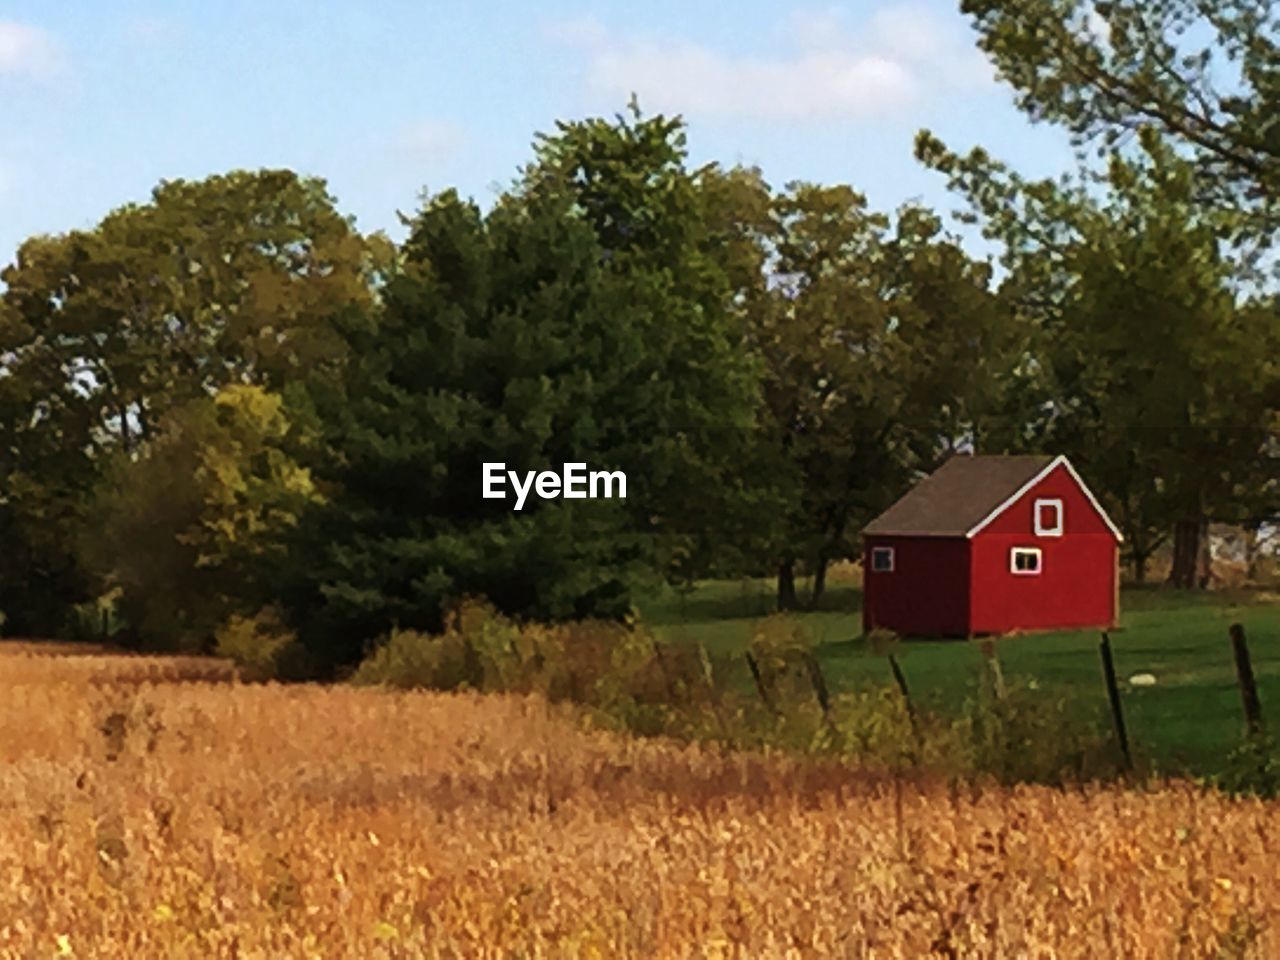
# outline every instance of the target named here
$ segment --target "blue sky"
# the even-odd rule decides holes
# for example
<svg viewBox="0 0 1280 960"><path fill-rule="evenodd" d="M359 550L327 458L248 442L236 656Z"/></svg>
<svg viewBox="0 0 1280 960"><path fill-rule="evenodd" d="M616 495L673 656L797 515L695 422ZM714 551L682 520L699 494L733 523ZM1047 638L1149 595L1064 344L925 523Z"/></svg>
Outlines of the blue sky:
<svg viewBox="0 0 1280 960"><path fill-rule="evenodd" d="M532 136L560 119L618 112L634 90L647 112L680 112L688 119L692 160L754 163L777 185L796 179L851 183L884 210L917 197L947 211L957 206L938 176L917 166L910 153L915 131L927 126L956 148L980 143L1027 174L1054 174L1072 165L1063 133L1029 125L977 50L957 0L892 0L831 5L655 0L648 2L366 2L226 0L216 3L8 0L0 5L0 262L8 262L25 236L90 225L121 203L144 199L160 178L193 178L237 167L284 166L326 178L341 207L364 229L399 233L396 211L413 209L420 191L455 186L486 204L530 156Z"/></svg>

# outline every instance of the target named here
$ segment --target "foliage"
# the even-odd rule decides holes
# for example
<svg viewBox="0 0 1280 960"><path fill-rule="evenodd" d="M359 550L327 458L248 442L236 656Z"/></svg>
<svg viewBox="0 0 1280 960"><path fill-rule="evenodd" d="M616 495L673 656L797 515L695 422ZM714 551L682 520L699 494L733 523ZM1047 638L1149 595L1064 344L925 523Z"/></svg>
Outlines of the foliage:
<svg viewBox="0 0 1280 960"><path fill-rule="evenodd" d="M356 684L444 690L467 688L496 692L538 693L553 701L569 700L600 710L602 715L626 726L636 722L648 733L658 732L663 709L683 706L705 697L705 681L700 663L692 652L657 644L648 632L635 626L599 621L584 621L561 624L517 623L483 602L467 600L449 614L444 631L434 635L396 629L365 658L351 678Z"/></svg>
<svg viewBox="0 0 1280 960"><path fill-rule="evenodd" d="M513 622L482 602L467 601L450 614L445 631L434 635L397 630L371 652L352 677L355 684L442 690L474 689L493 693L536 692L554 701L567 700L587 709L600 725L641 735L664 735L692 741L712 741L729 748L782 750L789 753L853 758L871 768L886 770L922 769L959 776L991 776L1002 782L1071 783L1118 776L1121 762L1097 713L1073 697L1038 692L1033 685L1015 685L1000 699L987 694L970 700L957 715L909 706L886 674L880 687L819 694L821 667L813 657L813 641L793 615L775 614L756 624L749 650L764 690L724 683L732 664L713 661L687 644L661 644L642 626L587 621L553 625Z"/></svg>
<svg viewBox="0 0 1280 960"><path fill-rule="evenodd" d="M306 508L321 499L306 468L299 465L287 447L299 443L280 398L256 386L229 386L210 399L197 399L174 411L157 426L158 435L137 458L118 457L109 480L98 489L95 527L81 539L87 564L120 591L118 605L136 641L154 648L204 649L212 640L215 628L233 614L250 615L271 601L287 578L288 536Z"/></svg>
<svg viewBox="0 0 1280 960"><path fill-rule="evenodd" d="M1280 756L1274 738L1264 735L1253 735L1246 738L1228 754L1223 771L1212 779L1213 784L1233 795L1254 795L1269 799L1280 796Z"/></svg>
<svg viewBox="0 0 1280 960"><path fill-rule="evenodd" d="M1019 106L1034 119L1063 124L1081 146L1096 144L1100 153L1124 148L1137 130L1169 138L1194 163L1197 199L1208 206L1233 211L1230 233L1269 247L1280 219L1280 89L1275 80L1275 64L1280 61L1280 23L1271 4L1244 0L1213 0L1203 3L1180 0L1012 0L962 0L961 9L971 17L979 35L979 45L995 62L1001 77L1016 90Z"/></svg>
<svg viewBox="0 0 1280 960"><path fill-rule="evenodd" d="M242 675L247 679L264 680L273 679L296 671L301 652L295 636L282 621L279 612L271 608L265 608L251 616L233 615L216 630L214 641L215 655L233 660L242 670Z"/></svg>
<svg viewBox="0 0 1280 960"><path fill-rule="evenodd" d="M739 495L735 440L751 426L751 368L728 308L729 282L712 255L679 122L660 118L570 123L539 142L534 163L487 215L449 190L424 201L383 293L384 310L343 329L353 363L339 376L313 379L309 393L328 446L315 462L317 479L336 491L330 510L315 512L299 552L306 587L288 601L305 644L333 664L355 660L364 641L391 628L438 631L448 606L464 595L483 594L503 612L548 619L625 616L633 586L665 576L686 576L705 563L708 520ZM489 461L521 472L574 461L627 474L627 500L533 500L517 513L510 502L480 499L481 465Z"/></svg>
<svg viewBox="0 0 1280 960"><path fill-rule="evenodd" d="M775 194L758 176L739 169L706 184L716 222L728 224L725 256L739 279L737 303L763 367L762 432L756 446L748 447L749 468L772 478L771 495L782 498L781 522L768 545L772 567L779 570L779 606L795 607L793 580L797 564L816 574L813 602L820 598L828 565L856 555L859 528L892 502L920 471L931 471L957 449L985 437L1013 385L1021 341L1007 309L990 290L990 268L970 259L931 211L908 205L892 219L869 209L865 198L851 187L796 183Z"/></svg>
<svg viewBox="0 0 1280 960"><path fill-rule="evenodd" d="M982 695L969 699L960 725L969 753L967 765L1007 783L1028 781L1059 784L1115 777L1123 771L1122 759L1109 734L1100 711L1087 706L1080 697L1048 693L1027 682L1011 682L1002 696Z"/></svg>
<svg viewBox="0 0 1280 960"><path fill-rule="evenodd" d="M8 605L20 630L51 634L69 604L92 597L97 587L76 560L75 545L93 525L89 508L115 455L134 456L153 438L171 412L230 385L255 384L278 392L305 370L338 362L342 346L329 327L331 316L372 304L372 279L386 253L380 242L364 240L336 210L322 182L285 171L234 172L195 182L167 181L156 187L150 202L117 209L91 229L29 239L0 276L0 353L4 358L0 389L0 528L7 546L0 560L0 605Z"/></svg>
<svg viewBox="0 0 1280 960"><path fill-rule="evenodd" d="M1275 302L1267 297L1245 298L1237 283L1236 266L1221 247L1221 213L1197 205L1192 166L1151 137L1140 157L1112 157L1101 198L1084 186L1025 181L979 150L960 157L926 134L917 143L918 154L969 199L989 235L1003 240L1009 274L1002 292L1032 324L1033 408L1011 445L1066 453L1090 481L1119 525L1137 577L1141 581L1147 561L1172 530L1179 530L1174 579L1181 586L1193 585L1200 533L1206 518L1234 521L1270 516L1275 510L1276 410L1280 408L1280 370L1272 360L1280 346Z"/></svg>

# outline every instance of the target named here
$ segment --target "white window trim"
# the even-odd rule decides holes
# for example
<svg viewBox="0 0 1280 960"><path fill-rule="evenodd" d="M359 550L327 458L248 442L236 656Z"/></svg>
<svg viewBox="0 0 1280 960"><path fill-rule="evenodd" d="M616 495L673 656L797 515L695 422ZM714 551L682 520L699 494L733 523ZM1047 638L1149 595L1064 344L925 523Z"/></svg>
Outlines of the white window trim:
<svg viewBox="0 0 1280 960"><path fill-rule="evenodd" d="M1037 547L1012 547L1009 556L1009 564L1010 572L1017 576L1040 576L1043 569L1043 561L1042 550ZM1032 555L1036 557L1036 570L1021 570L1017 568L1017 557L1021 554Z"/></svg>
<svg viewBox="0 0 1280 960"><path fill-rule="evenodd" d="M891 573L895 571L896 563L896 551L894 547L888 546L877 546L871 548L871 572L876 573ZM888 560L888 567L878 567L876 561L877 554L887 554Z"/></svg>
<svg viewBox="0 0 1280 960"><path fill-rule="evenodd" d="M1012 494L985 517L966 532L966 538L973 538L995 520L1033 488L1046 476L1059 466L1064 467L1087 498L1098 515L1105 523L1117 541L1123 542L1124 538L1078 473L1064 455L1058 455L1043 470Z"/></svg>
<svg viewBox="0 0 1280 960"><path fill-rule="evenodd" d="M1033 511L1033 517L1034 531L1037 536L1054 537L1063 536L1065 523L1064 518L1064 507L1062 498L1039 498L1034 500ZM1041 525L1041 511L1043 507L1052 507L1056 510L1057 524L1052 527L1045 527Z"/></svg>

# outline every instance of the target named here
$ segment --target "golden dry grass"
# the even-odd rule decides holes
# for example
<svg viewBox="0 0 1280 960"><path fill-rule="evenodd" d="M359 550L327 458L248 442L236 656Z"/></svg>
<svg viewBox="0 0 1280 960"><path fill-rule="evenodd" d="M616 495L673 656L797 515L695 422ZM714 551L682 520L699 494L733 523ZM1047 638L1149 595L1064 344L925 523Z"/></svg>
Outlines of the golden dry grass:
<svg viewBox="0 0 1280 960"><path fill-rule="evenodd" d="M1180 784L1147 791L971 788L870 776L840 765L709 752L591 731L536 699L209 682L208 663L99 656L59 658L0 655L0 954L7 957L921 957L1279 957L1278 805L1210 796Z"/></svg>

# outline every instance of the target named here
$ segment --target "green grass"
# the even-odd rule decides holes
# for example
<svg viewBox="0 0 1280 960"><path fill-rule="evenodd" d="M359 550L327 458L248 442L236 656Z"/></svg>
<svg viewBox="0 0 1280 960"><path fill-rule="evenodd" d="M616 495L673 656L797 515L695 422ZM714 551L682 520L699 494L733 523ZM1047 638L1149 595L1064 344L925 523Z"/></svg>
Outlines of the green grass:
<svg viewBox="0 0 1280 960"><path fill-rule="evenodd" d="M1280 729L1280 600L1262 593L1187 593L1160 589L1126 590L1122 597L1122 626L1110 635L1126 719L1134 749L1162 772L1216 773L1226 755L1241 740L1242 714L1227 627L1235 621L1245 626L1265 716ZM711 654L731 663L732 682L747 683L741 657L756 622L774 609L771 585L761 581L706 583L687 595L670 591L642 605L641 614L665 641L704 644ZM1047 697L1062 693L1105 710L1096 630L1010 636L999 640L999 654L1007 682L1033 680ZM851 586L836 586L817 609L796 614L818 646L818 656L833 690L848 690L891 682L887 663L860 641L860 592ZM914 640L903 643L897 654L915 700L943 712L957 709L976 689L983 661L979 645L963 640ZM1158 678L1155 687L1131 687L1126 679L1146 671Z"/></svg>

